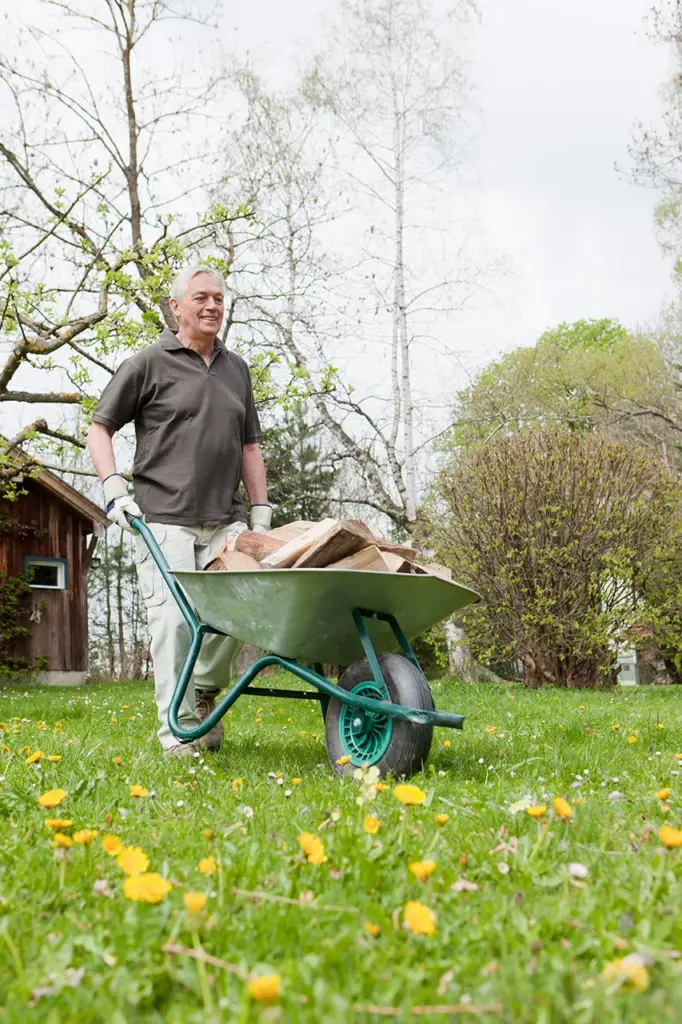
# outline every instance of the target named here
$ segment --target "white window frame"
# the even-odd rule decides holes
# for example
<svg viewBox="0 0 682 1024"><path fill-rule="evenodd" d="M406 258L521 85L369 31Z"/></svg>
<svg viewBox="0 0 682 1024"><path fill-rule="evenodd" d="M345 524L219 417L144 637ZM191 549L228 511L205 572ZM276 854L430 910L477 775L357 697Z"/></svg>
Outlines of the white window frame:
<svg viewBox="0 0 682 1024"><path fill-rule="evenodd" d="M36 556L25 556L25 572L27 580L31 589L67 590L68 586L67 559ZM30 570L32 566L43 566L51 568L57 567L57 585L54 586L45 584L35 583L30 580Z"/></svg>

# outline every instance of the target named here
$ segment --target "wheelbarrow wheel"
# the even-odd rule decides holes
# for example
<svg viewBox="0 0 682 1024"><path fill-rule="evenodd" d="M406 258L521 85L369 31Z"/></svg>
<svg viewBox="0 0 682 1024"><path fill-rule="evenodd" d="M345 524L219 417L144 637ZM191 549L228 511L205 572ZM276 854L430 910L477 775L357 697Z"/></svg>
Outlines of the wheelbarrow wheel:
<svg viewBox="0 0 682 1024"><path fill-rule="evenodd" d="M376 765L383 777L390 773L394 778L411 775L421 770L428 756L432 740L433 727L364 711L330 698L325 721L327 750L331 766L338 775L349 774L362 765ZM422 673L405 657L390 652L378 656L381 669L386 685L385 689L375 682L368 661L363 660L348 667L339 679L339 687L361 696L425 710L432 710L434 705L430 689Z"/></svg>

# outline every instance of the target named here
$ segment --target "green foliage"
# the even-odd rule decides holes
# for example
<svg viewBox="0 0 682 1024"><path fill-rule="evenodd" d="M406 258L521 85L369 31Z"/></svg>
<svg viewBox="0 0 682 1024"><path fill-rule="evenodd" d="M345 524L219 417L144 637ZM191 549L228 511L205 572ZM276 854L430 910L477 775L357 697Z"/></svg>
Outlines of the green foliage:
<svg viewBox="0 0 682 1024"><path fill-rule="evenodd" d="M642 581L676 518L681 495L679 485L641 448L607 440L594 433L532 429L476 445L462 459L450 459L441 472L424 513L426 537L438 560L452 567L455 578L473 586L482 596L482 602L467 609L464 618L473 656L483 662L522 661L528 686L546 684L591 687L614 681L615 645L626 641L642 610Z"/></svg>
<svg viewBox="0 0 682 1024"><path fill-rule="evenodd" d="M286 413L264 430L263 445L263 455L267 470L269 498L276 507L273 522L275 526L297 520L319 521L328 514L330 493L338 472L330 462L322 446L319 429L309 426L300 408Z"/></svg>

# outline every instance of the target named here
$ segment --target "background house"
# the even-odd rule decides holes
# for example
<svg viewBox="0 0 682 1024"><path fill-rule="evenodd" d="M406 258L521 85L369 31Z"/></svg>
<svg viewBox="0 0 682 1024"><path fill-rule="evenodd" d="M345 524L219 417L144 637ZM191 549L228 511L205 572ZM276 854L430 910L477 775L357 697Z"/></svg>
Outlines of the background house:
<svg viewBox="0 0 682 1024"><path fill-rule="evenodd" d="M0 579L23 577L31 589L19 598L23 613L21 621L29 627L28 635L5 638L3 655L6 661L40 667L38 681L72 686L86 681L88 666L88 613L85 575L97 542L108 523L104 511L48 470L40 468L17 478L21 493L15 501L0 500Z"/></svg>

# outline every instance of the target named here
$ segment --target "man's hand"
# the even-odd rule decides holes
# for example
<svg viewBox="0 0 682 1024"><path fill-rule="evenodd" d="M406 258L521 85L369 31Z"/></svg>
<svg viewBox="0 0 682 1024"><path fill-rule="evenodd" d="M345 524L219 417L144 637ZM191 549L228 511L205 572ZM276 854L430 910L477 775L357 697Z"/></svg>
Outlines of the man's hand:
<svg viewBox="0 0 682 1024"><path fill-rule="evenodd" d="M132 533L136 532L130 525L126 515L136 518L142 518L142 512L132 496L128 494L126 483L119 474L112 474L103 481L103 488L107 518L116 525Z"/></svg>
<svg viewBox="0 0 682 1024"><path fill-rule="evenodd" d="M271 504L254 504L251 509L251 528L254 533L265 534L269 533L273 511Z"/></svg>

